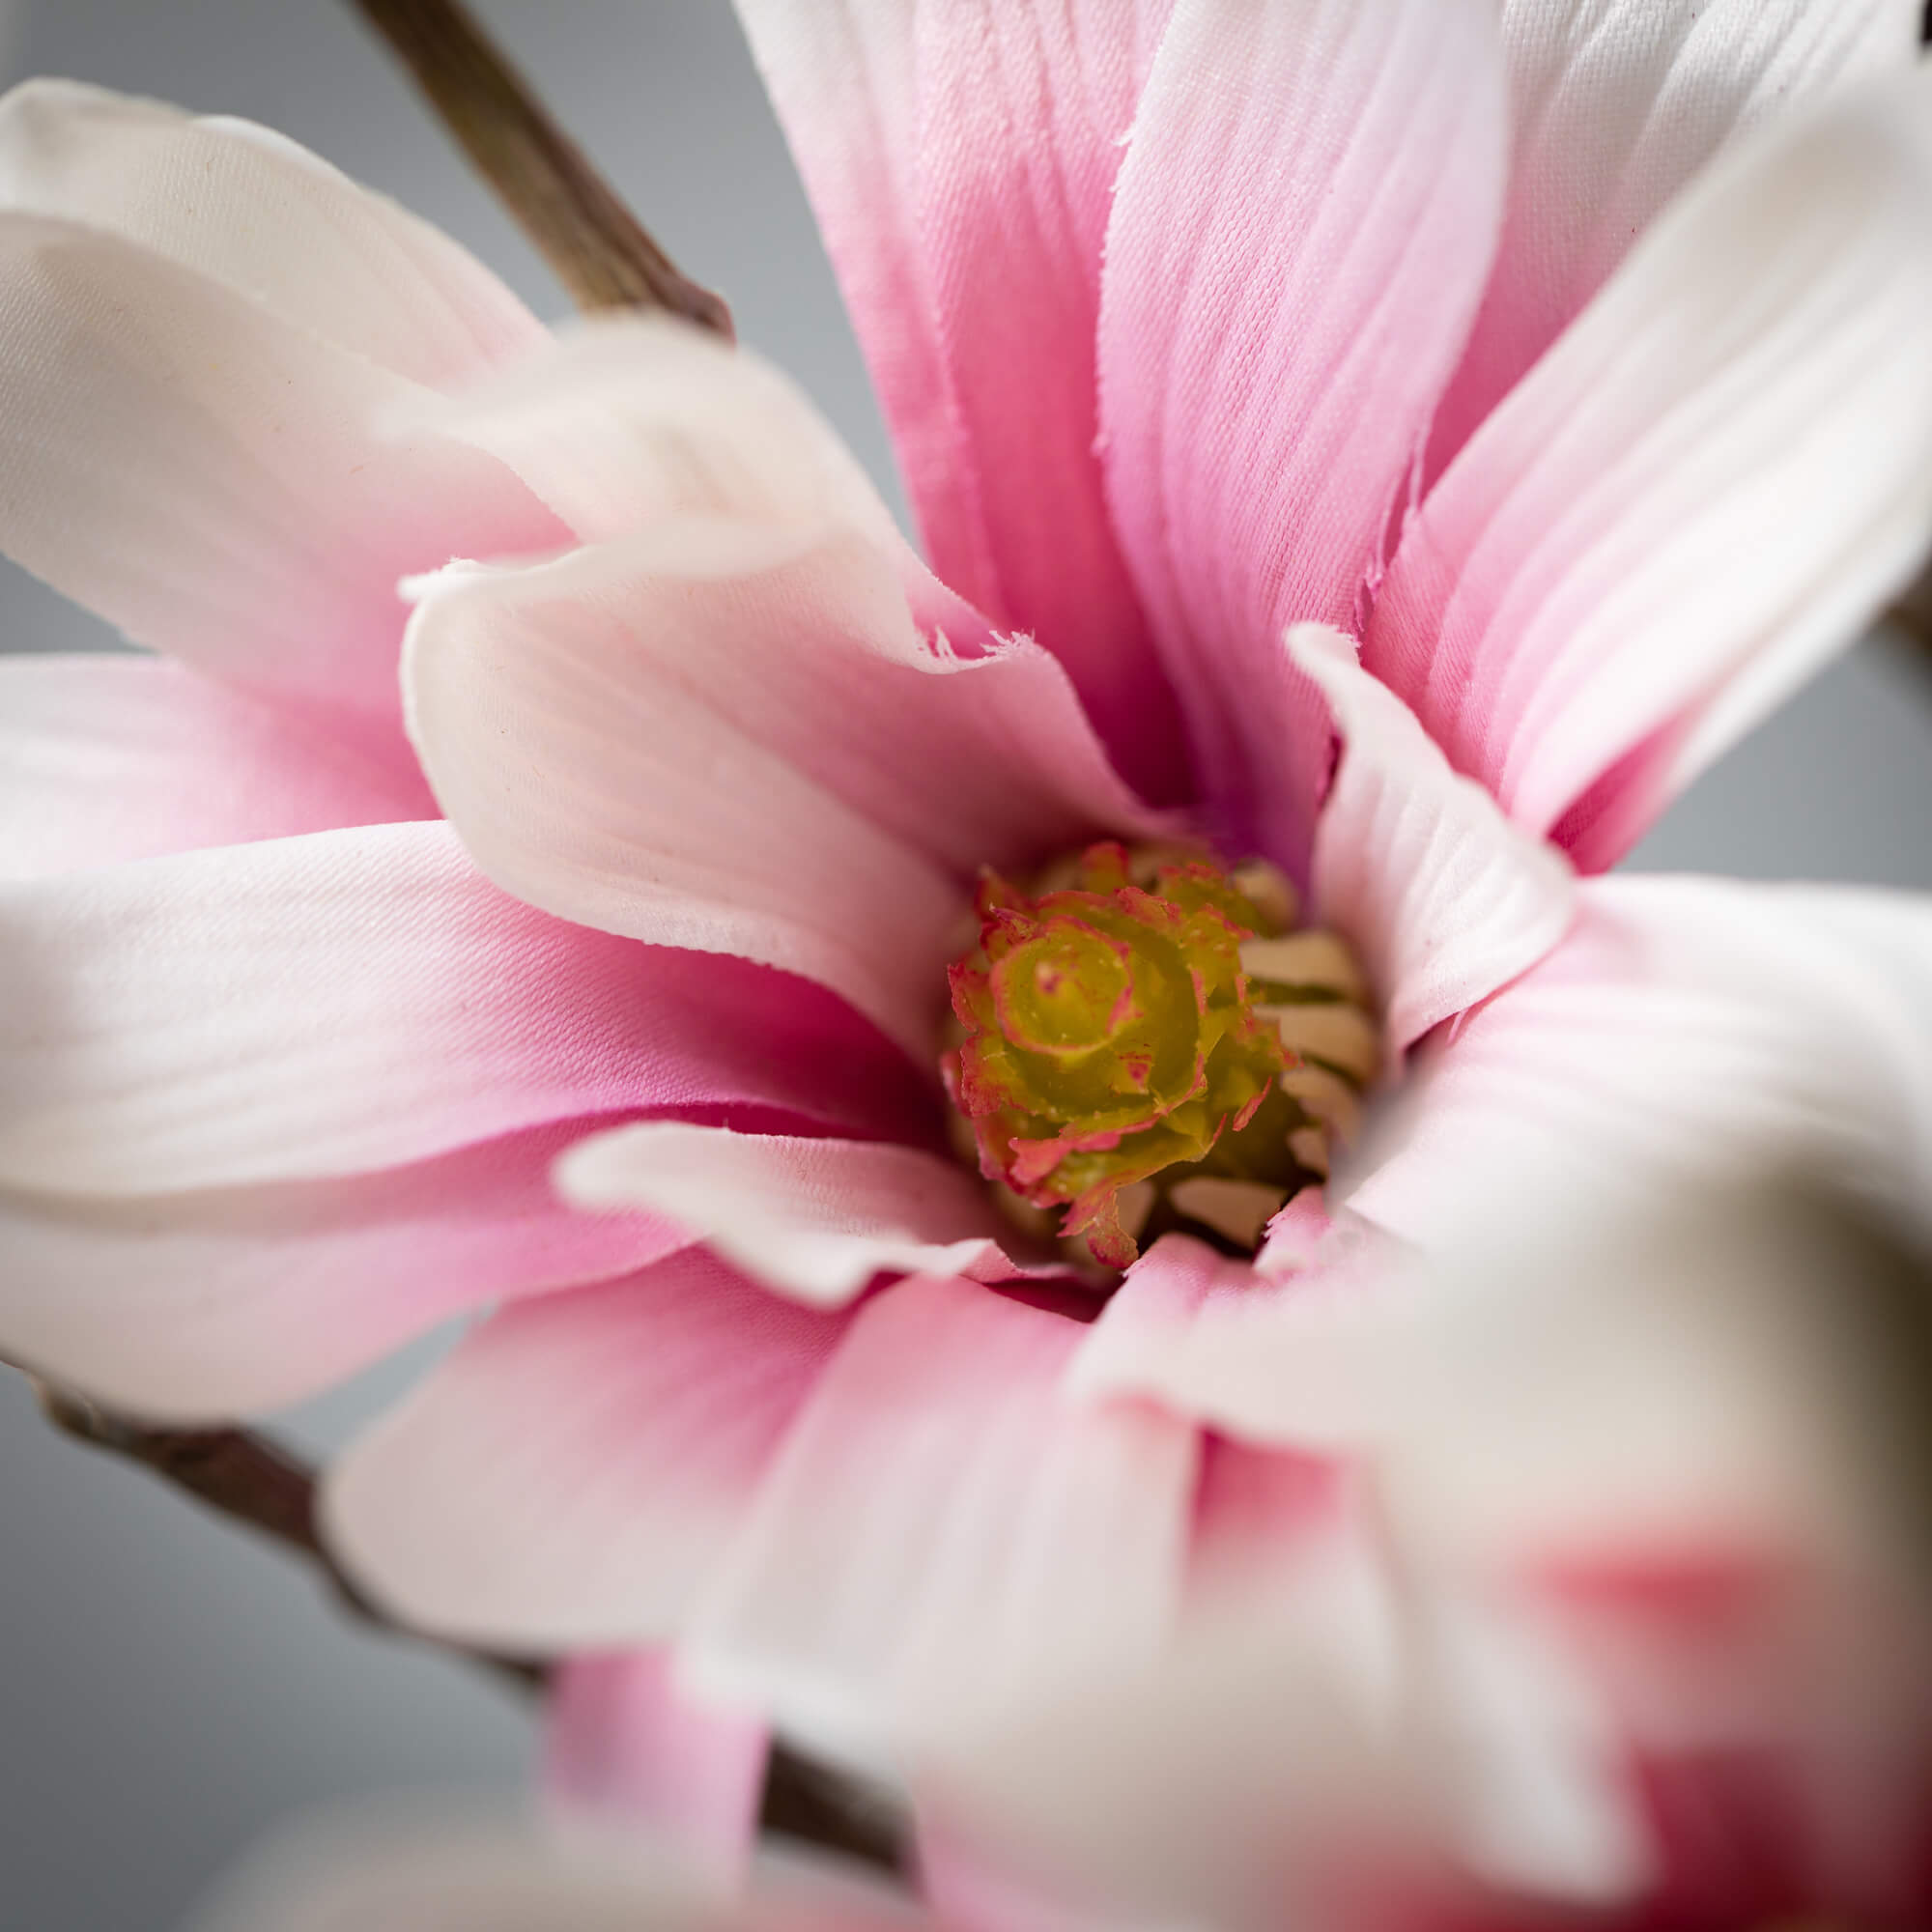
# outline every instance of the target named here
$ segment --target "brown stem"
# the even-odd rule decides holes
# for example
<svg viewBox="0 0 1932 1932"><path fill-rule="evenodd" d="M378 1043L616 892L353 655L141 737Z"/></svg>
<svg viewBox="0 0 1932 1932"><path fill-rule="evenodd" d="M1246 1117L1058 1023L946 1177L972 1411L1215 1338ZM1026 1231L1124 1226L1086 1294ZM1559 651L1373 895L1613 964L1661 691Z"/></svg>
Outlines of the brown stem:
<svg viewBox="0 0 1932 1932"><path fill-rule="evenodd" d="M547 111L459 0L353 0L399 56L448 128L551 266L580 308L589 311L616 307L661 307L733 339L730 312L722 298L681 273Z"/></svg>
<svg viewBox="0 0 1932 1932"><path fill-rule="evenodd" d="M380 1631L446 1648L526 1692L542 1689L549 1669L539 1662L446 1644L397 1625L367 1600L338 1566L319 1535L316 1518L316 1482L312 1472L264 1436L237 1428L195 1430L149 1427L113 1413L84 1397L31 1377L43 1411L65 1434L141 1465L232 1521L242 1523L310 1562L344 1605ZM826 1848L895 1872L906 1869L905 1826L890 1797L774 1742L759 1813L761 1830Z"/></svg>
<svg viewBox="0 0 1932 1932"><path fill-rule="evenodd" d="M1916 649L1923 661L1932 665L1932 559L1928 559L1918 576L1894 601L1885 614L1893 631Z"/></svg>
<svg viewBox="0 0 1932 1932"><path fill-rule="evenodd" d="M314 1475L275 1445L251 1432L231 1428L196 1430L147 1427L112 1413L87 1398L34 1378L34 1386L45 1415L61 1430L79 1440L140 1464L230 1520L244 1524L311 1563L342 1604L365 1621L392 1634L417 1636L389 1620L362 1595L332 1558L317 1532ZM545 1673L539 1662L445 1644L467 1660L525 1689L540 1687Z"/></svg>

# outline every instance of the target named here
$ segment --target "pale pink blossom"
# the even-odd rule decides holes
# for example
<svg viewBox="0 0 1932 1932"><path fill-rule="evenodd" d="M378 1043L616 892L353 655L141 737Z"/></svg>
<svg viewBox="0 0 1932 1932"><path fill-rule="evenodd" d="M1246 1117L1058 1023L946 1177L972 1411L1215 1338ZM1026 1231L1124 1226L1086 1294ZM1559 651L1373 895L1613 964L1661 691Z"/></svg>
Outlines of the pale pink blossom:
<svg viewBox="0 0 1932 1932"><path fill-rule="evenodd" d="M7 1353L142 1412L195 1417L270 1408L319 1388L453 1313L496 1308L332 1472L329 1529L374 1596L430 1630L531 1650L679 1644L689 1679L833 1753L881 1766L958 1697L1154 1658L1208 1583L1293 1548L1367 1427L1355 1391L1297 1372L1302 1304L1371 1276L1387 1236L1433 1246L1526 1142L1627 1179L1796 1152L1909 1196L1930 1169L1932 913L1886 895L1585 877L1907 578L1932 526L1932 128L1903 5L1709 5L1664 33L1639 6L1435 0L919 7L747 7L872 357L933 562L917 559L838 441L775 370L667 322L632 319L552 338L455 246L270 134L54 84L16 92L0 118L0 265L11 334L0 375L0 541L38 573L179 661L8 664L0 1099ZM1185 828L1293 872L1368 967L1392 1050L1434 1073L1390 1094L1346 1208L1298 1197L1253 1264L1171 1237L1110 1298L1016 1270L980 1183L944 1153L934 1032L974 873Z"/></svg>
<svg viewBox="0 0 1932 1932"><path fill-rule="evenodd" d="M766 1857L748 1886L724 1888L668 1845L649 1847L543 1832L527 1820L417 1799L382 1808L347 1806L285 1826L226 1875L193 1919L192 1932L944 1932L937 1920L885 1882L797 1854Z"/></svg>

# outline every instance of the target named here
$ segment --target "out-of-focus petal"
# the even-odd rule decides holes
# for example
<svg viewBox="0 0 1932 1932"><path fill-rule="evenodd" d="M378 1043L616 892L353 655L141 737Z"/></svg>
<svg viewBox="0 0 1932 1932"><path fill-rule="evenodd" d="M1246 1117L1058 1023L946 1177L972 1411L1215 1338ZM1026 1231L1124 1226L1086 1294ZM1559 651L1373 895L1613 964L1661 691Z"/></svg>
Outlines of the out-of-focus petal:
<svg viewBox="0 0 1932 1932"><path fill-rule="evenodd" d="M1480 778L1528 830L1555 834L1591 869L1618 856L1676 790L1825 658L1856 638L1877 605L1914 570L1932 527L1932 362L1912 351L1913 322L1932 305L1932 74L1861 95L1709 170L1651 229L1574 326L1477 432L1410 522L1374 614L1363 662L1406 699L1460 770Z"/></svg>
<svg viewBox="0 0 1932 1932"><path fill-rule="evenodd" d="M1575 879L1561 853L1511 824L1482 786L1457 774L1399 697L1358 667L1350 639L1318 626L1299 626L1289 634L1293 662L1321 690L1342 742L1341 761L1317 823L1313 868L1316 917L1352 940L1383 1003L1386 1043L1398 1054L1438 1022L1476 1004L1541 958L1560 940L1572 918Z"/></svg>
<svg viewBox="0 0 1932 1932"><path fill-rule="evenodd" d="M1352 1211L1419 1245L1448 1240L1492 1195L1486 1182L1520 1166L1541 1178L1539 1198L1557 1212L1569 1187L1578 1199L1644 1201L1657 1187L1711 1183L1782 1163L1923 1225L1932 1225L1932 1033L1924 1021L1932 992L1932 907L1907 896L1848 888L1752 886L1712 879L1620 876L1584 882L1573 935L1536 969L1462 1022L1426 1066L1393 1143L1348 1198Z"/></svg>
<svg viewBox="0 0 1932 1932"><path fill-rule="evenodd" d="M842 1319L790 1306L694 1248L623 1280L525 1301L488 1320L333 1465L325 1488L325 1525L333 1547L370 1596L411 1624L456 1637L516 1649L641 1646L674 1634L696 1592L741 1526L778 1445L842 1332Z"/></svg>
<svg viewBox="0 0 1932 1932"><path fill-rule="evenodd" d="M812 1306L837 1307L854 1298L881 1270L1009 1277L1014 1271L994 1239L994 1215L984 1188L955 1161L891 1144L752 1134L667 1121L617 1128L583 1142L559 1162L556 1182L566 1197L589 1208L644 1208L689 1230L734 1265L781 1293Z"/></svg>
<svg viewBox="0 0 1932 1932"><path fill-rule="evenodd" d="M468 556L555 549L564 528L499 462L431 435L379 441L370 423L412 392L412 384L213 280L122 237L64 219L0 213L0 298L8 318L9 353L0 375L0 547L36 574L144 643L244 686L316 706L362 730L386 756L409 760L395 733L397 651L407 612L395 594L400 578Z"/></svg>
<svg viewBox="0 0 1932 1932"><path fill-rule="evenodd" d="M695 1617L690 1656L698 1680L765 1703L787 1734L831 1754L878 1763L899 1721L966 1704L992 1688L1042 1682L1076 1657L1100 1668L1132 1666L1150 1656L1165 1631L1181 1580L1195 1458L1194 1431L1148 1407L1085 1411L1057 1400L1057 1386L1081 1328L1070 1320L966 1282L915 1278L860 1306L849 1334L801 1413L740 1535Z"/></svg>
<svg viewBox="0 0 1932 1932"><path fill-rule="evenodd" d="M851 1863L767 1853L759 1858L742 1893L727 1893L688 1849L669 1842L642 1843L609 1833L543 1832L527 1817L398 1801L387 1793L380 1801L290 1827L228 1877L194 1923L194 1932L935 1932L932 1919L898 1888L860 1878Z"/></svg>
<svg viewBox="0 0 1932 1932"><path fill-rule="evenodd" d="M742 1881L754 1838L770 1739L764 1723L754 1715L702 1702L678 1682L670 1650L580 1654L554 1665L549 1682L543 1776L546 1795L571 1821L582 1820L675 1846L685 1858L729 1881Z"/></svg>
<svg viewBox="0 0 1932 1932"><path fill-rule="evenodd" d="M1263 10L1232 0L1181 0L1156 56L1121 175L1107 239L1099 334L1103 462L1120 535L1187 719L1199 781L1243 838L1299 871L1323 774L1324 723L1318 698L1283 666L1280 636L1297 618L1351 625L1394 507L1481 292L1499 216L1504 168L1503 73L1492 10L1477 0L1339 0Z"/></svg>
<svg viewBox="0 0 1932 1932"><path fill-rule="evenodd" d="M453 572L430 585L411 628L406 667L412 729L440 801L483 868L520 897L588 924L660 942L733 952L821 980L923 1058L930 1056L945 994L944 969L976 867L1037 861L1096 833L1154 827L1111 771L1055 661L1028 643L968 661L930 647L918 631L891 563L863 537L708 520L678 522L522 571Z"/></svg>
<svg viewBox="0 0 1932 1932"><path fill-rule="evenodd" d="M280 317L414 382L442 384L465 381L544 340L544 327L500 281L456 242L274 130L234 118L193 116L168 105L69 80L36 78L0 99L0 208L85 224L125 238L248 297Z"/></svg>
<svg viewBox="0 0 1932 1932"><path fill-rule="evenodd" d="M1328 1230L1260 1283L1192 1243L1157 1243L1102 1314L1068 1378L1076 1394L1151 1396L1254 1439L1330 1449L1381 1439L1398 1424L1409 1396L1390 1366L1387 1336L1409 1293L1404 1258L1577 1221L1776 1168L1841 1188L1922 1228L1932 1228L1932 1036L1923 1019L1932 991L1932 910L1907 897L1847 889L1749 887L1717 880L1619 877L1582 882L1577 923L1561 946L1436 1041L1330 1193L1342 1202Z"/></svg>
<svg viewBox="0 0 1932 1932"><path fill-rule="evenodd" d="M445 824L356 829L184 855L0 890L0 1185L72 1195L134 1195L333 1176L413 1160L528 1125L646 1109L736 1104L905 1122L918 1102L915 1076L875 1033L810 985L736 962L618 940L530 912L477 875Z"/></svg>
<svg viewBox="0 0 1932 1932"><path fill-rule="evenodd" d="M90 654L16 656L0 663L0 877L28 878L192 849L351 826L434 817L437 807L420 776L396 762L370 759L310 720L165 662Z"/></svg>
<svg viewBox="0 0 1932 1932"><path fill-rule="evenodd" d="M803 172L880 391L936 571L1003 627L1032 634L1062 658L1122 769L1153 795L1171 795L1180 776L1163 680L1107 513L1095 453L1095 334L1102 243L1125 136L1172 0L1085 0L1052 11L1001 0L921 7L912 0L835 0L804 10L777 0L740 0L740 11Z"/></svg>
<svg viewBox="0 0 1932 1932"><path fill-rule="evenodd" d="M1593 295L1662 208L1709 161L1772 116L1798 112L1909 66L1917 53L1921 8L1916 0L1722 0L1693 8L1656 5L1650 0L1505 0L1501 13L1514 134L1507 213L1483 306L1431 433L1431 479Z"/></svg>
<svg viewBox="0 0 1932 1932"><path fill-rule="evenodd" d="M100 1201L0 1191L0 1353L127 1410L187 1420L266 1411L304 1399L366 1366L450 1316L496 1301L624 1273L688 1243L682 1230L639 1212L586 1213L566 1208L548 1184L551 1164L586 1123L569 1122L504 1137L410 1165L348 1178Z"/></svg>

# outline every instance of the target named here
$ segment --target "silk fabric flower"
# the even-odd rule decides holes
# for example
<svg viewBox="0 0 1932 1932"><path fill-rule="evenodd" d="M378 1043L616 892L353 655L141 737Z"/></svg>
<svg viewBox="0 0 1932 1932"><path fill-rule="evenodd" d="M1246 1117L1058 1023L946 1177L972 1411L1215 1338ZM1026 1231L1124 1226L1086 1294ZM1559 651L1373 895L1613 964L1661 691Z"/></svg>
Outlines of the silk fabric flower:
<svg viewBox="0 0 1932 1932"><path fill-rule="evenodd" d="M0 536L14 556L174 661L9 664L0 1150L9 1260L0 1342L14 1357L144 1412L200 1418L294 1401L452 1314L501 1304L331 1475L330 1532L375 1596L430 1629L529 1650L680 1643L694 1677L836 1754L889 1764L904 1724L957 1692L1155 1656L1204 1579L1292 1543L1326 1481L1305 1452L1358 1440L1357 1406L1293 1373L1298 1296L1362 1272L1387 1236L1429 1246L1528 1136L1641 1187L1657 1163L1725 1166L1777 1143L1909 1194L1924 1178L1932 915L1884 895L1595 878L1690 776L1862 623L1911 571L1932 525L1932 376L1915 333L1932 294L1932 146L1907 7L1577 5L1310 0L1289 7L747 9L868 347L932 558L921 564L835 438L769 366L659 321L615 322L554 340L454 245L269 133L48 83L5 109ZM980 1179L945 1152L937 1025L976 874L1187 831L1293 873L1367 971L1393 1071L1414 1048L1433 1077L1392 1093L1344 1211L1298 1195L1251 1264L1170 1237L1108 1298L1021 1269Z"/></svg>

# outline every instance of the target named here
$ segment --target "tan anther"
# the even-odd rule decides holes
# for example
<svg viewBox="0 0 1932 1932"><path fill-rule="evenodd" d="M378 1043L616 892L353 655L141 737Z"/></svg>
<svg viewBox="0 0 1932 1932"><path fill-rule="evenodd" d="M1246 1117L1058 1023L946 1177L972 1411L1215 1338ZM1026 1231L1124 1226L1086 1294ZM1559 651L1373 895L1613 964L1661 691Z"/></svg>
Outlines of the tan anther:
<svg viewBox="0 0 1932 1932"><path fill-rule="evenodd" d="M1252 860L1233 869L1229 875L1230 883L1248 899L1262 917L1269 932L1286 932L1294 924L1299 909L1299 900L1294 886L1279 868L1264 860ZM1265 944L1270 942L1264 939L1251 943Z"/></svg>
<svg viewBox="0 0 1932 1932"><path fill-rule="evenodd" d="M1330 1151L1327 1132L1318 1126L1306 1126L1291 1132L1288 1142L1292 1154L1299 1165L1308 1172L1325 1180L1330 1170Z"/></svg>
<svg viewBox="0 0 1932 1932"><path fill-rule="evenodd" d="M1343 1078L1325 1068L1310 1064L1290 1069L1278 1079L1281 1089L1294 1098L1308 1115L1333 1138L1346 1145L1353 1142L1358 1135L1362 1117L1362 1103L1357 1090Z"/></svg>
<svg viewBox="0 0 1932 1932"><path fill-rule="evenodd" d="M1174 1186L1169 1197L1173 1207L1183 1215L1211 1229L1241 1248L1258 1248L1266 1224L1288 1200L1287 1190L1260 1182L1229 1179L1196 1176Z"/></svg>
<svg viewBox="0 0 1932 1932"><path fill-rule="evenodd" d="M1379 1065L1379 1032L1372 1019L1356 1007L1338 1003L1298 1005L1257 1005L1255 1013L1277 1026L1284 1047L1296 1055L1320 1061L1366 1086L1374 1079Z"/></svg>
<svg viewBox="0 0 1932 1932"><path fill-rule="evenodd" d="M1367 1005L1369 994L1358 968L1344 943L1330 932L1317 929L1290 934L1280 938L1260 938L1242 942L1237 952L1242 969L1251 980L1328 992L1353 1003Z"/></svg>

